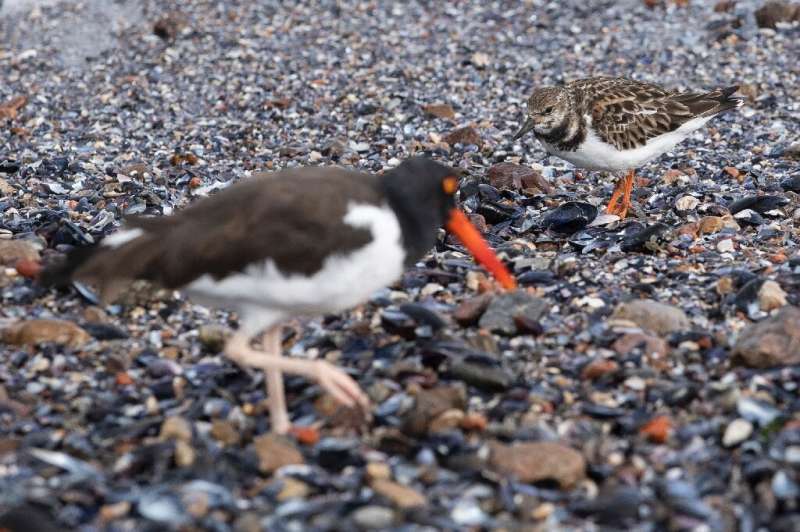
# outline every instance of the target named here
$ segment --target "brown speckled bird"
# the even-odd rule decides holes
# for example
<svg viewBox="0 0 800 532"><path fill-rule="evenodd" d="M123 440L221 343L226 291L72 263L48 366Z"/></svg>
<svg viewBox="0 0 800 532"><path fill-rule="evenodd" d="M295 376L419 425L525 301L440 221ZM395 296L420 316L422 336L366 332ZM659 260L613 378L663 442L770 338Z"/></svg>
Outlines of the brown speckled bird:
<svg viewBox="0 0 800 532"><path fill-rule="evenodd" d="M535 89L528 101L526 122L513 138L517 139L531 130L548 152L581 168L614 172L626 172L624 179L620 180L609 202L607 212L624 218L631 206L630 198L634 183L635 169L668 151L716 115L742 105L743 100L732 96L739 87L734 86L707 92L673 92L654 84L624 78L595 77L574 81L560 87L543 87Z"/></svg>

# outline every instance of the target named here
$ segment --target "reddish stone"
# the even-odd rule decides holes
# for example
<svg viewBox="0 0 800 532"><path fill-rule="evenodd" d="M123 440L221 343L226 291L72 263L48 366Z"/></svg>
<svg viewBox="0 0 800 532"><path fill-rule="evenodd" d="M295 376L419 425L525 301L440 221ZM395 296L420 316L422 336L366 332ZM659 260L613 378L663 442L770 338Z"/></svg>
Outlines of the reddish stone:
<svg viewBox="0 0 800 532"><path fill-rule="evenodd" d="M41 264L39 261L27 259L24 259L17 262L15 267L18 274L24 277L29 279L33 279L37 278L42 268Z"/></svg>
<svg viewBox="0 0 800 532"><path fill-rule="evenodd" d="M615 372L618 371L619 367L618 363L613 360L607 359L597 359L588 363L581 371L581 378L585 380L595 380Z"/></svg>
<svg viewBox="0 0 800 532"><path fill-rule="evenodd" d="M307 426L292 426L289 433L296 438L298 442L304 445L314 445L319 442L320 438L319 432L315 427Z"/></svg>
<svg viewBox="0 0 800 532"><path fill-rule="evenodd" d="M488 421L485 416L479 413L467 413L461 421L460 425L462 429L482 432L485 431L488 424Z"/></svg>
<svg viewBox="0 0 800 532"><path fill-rule="evenodd" d="M644 425L640 430L641 434L654 443L665 443L671 431L673 426L672 422L668 416L657 416Z"/></svg>
<svg viewBox="0 0 800 532"><path fill-rule="evenodd" d="M122 386L126 386L134 384L133 379L125 372L118 372L115 376L115 380L117 385Z"/></svg>

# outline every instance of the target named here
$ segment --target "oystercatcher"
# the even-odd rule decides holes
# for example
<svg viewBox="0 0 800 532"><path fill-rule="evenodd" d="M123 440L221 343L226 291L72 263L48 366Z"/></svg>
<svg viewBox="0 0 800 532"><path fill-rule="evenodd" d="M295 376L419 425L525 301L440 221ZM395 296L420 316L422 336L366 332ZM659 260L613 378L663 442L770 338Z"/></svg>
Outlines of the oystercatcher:
<svg viewBox="0 0 800 532"><path fill-rule="evenodd" d="M738 90L736 86L705 92L676 92L667 90L657 85L624 78L595 77L574 81L561 87L540 87L533 92L527 103L527 118L523 126L515 135L514 140L532 130L548 153L564 159L581 168L614 172L627 171L625 177L619 181L609 203L607 212L624 218L631 205L630 198L634 185L635 169L668 151L715 116L742 105L743 99L731 96Z"/></svg>
<svg viewBox="0 0 800 532"><path fill-rule="evenodd" d="M74 250L63 263L49 266L40 277L44 284L63 285L72 279L89 281L97 286L104 301L113 300L130 280L147 279L169 289L182 289L194 302L237 311L240 327L223 348L226 355L241 365L263 369L266 373L272 429L280 434L291 428L283 392L282 371L313 379L344 405L365 407L369 402L357 384L343 371L326 362L281 357L281 324L294 316L340 312L367 299L374 291L390 284L434 246L437 229L443 225L507 288L514 288L515 281L464 214L455 205L454 195L459 185L455 170L423 157L409 159L396 168L378 176L337 168L314 167L253 176L168 217L139 217L126 220L123 228L93 247ZM261 351L250 347L251 340L263 331Z"/></svg>

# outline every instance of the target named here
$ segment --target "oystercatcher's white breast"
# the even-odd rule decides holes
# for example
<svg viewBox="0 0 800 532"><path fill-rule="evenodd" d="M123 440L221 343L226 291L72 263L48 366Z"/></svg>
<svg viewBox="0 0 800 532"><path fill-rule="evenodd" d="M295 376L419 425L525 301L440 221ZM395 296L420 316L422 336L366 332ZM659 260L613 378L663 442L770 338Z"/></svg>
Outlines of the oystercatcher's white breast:
<svg viewBox="0 0 800 532"><path fill-rule="evenodd" d="M244 272L233 274L218 280L206 274L185 287L185 292L198 303L230 308L239 311L243 328L266 328L287 318L300 314L315 314L339 312L363 302L376 291L394 282L403 272L405 256L400 225L394 212L388 205L351 204L342 222L352 227L369 229L373 239L366 245L348 253L333 253L324 260L322 268L313 275L285 274L279 271L271 259L250 265Z"/></svg>
<svg viewBox="0 0 800 532"><path fill-rule="evenodd" d="M619 150L614 146L601 140L591 127L591 119L587 115L587 134L583 143L574 151L562 151L547 143L543 143L545 148L549 153L567 161L579 168L604 171L620 171L638 168L653 159L669 151L686 138L690 133L703 126L713 116L695 118L688 121L676 130L653 138L649 139L645 145L631 150Z"/></svg>

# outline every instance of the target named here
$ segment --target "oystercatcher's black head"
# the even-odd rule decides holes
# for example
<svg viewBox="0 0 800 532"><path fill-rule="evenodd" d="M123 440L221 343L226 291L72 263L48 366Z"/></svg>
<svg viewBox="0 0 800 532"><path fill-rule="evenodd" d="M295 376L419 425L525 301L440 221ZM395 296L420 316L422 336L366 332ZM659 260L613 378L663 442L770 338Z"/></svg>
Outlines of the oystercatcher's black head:
<svg viewBox="0 0 800 532"><path fill-rule="evenodd" d="M458 188L459 171L424 157L417 157L406 161L396 168L386 173L382 178L385 194L401 225L407 265L413 264L435 245L436 230L443 225L463 242L468 251L482 264L507 288L514 288L514 280L461 210L456 207L454 195Z"/></svg>
<svg viewBox="0 0 800 532"><path fill-rule="evenodd" d="M385 193L390 205L395 212L401 225L408 264L412 264L435 245L436 229L442 226L448 221L450 213L455 206L454 195L458 188L458 171L425 157L416 157L405 161L397 167L385 173L382 178Z"/></svg>
<svg viewBox="0 0 800 532"><path fill-rule="evenodd" d="M460 171L437 162L427 157L417 157L406 160L394 169L386 173L383 178L387 192L391 199L404 204L409 210L413 217L419 220L435 215L442 226L450 209L455 206L454 195L458 188L458 178Z"/></svg>

